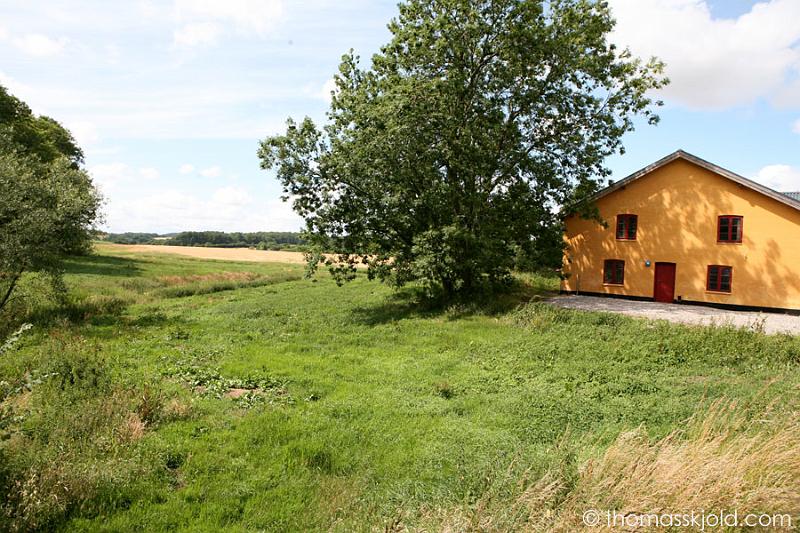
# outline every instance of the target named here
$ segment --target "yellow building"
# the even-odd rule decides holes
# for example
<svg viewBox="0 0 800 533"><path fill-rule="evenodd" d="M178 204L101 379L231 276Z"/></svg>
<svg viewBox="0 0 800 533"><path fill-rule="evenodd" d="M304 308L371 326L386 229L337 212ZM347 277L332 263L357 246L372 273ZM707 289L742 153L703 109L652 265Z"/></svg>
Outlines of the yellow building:
<svg viewBox="0 0 800 533"><path fill-rule="evenodd" d="M598 192L590 200L595 204L603 223L573 215L566 218L563 292L623 297L668 302L700 303L733 308L767 308L771 310L800 310L800 201L771 189L682 151L678 151Z"/></svg>

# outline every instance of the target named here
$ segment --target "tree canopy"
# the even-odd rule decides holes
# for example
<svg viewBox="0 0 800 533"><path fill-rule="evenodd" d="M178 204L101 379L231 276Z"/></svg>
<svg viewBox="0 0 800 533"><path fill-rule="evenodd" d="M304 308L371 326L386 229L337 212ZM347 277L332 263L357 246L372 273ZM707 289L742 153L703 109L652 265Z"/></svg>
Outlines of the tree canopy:
<svg viewBox="0 0 800 533"><path fill-rule="evenodd" d="M45 163L51 162L58 158L66 157L76 169L83 163L84 155L71 133L52 118L45 116L36 116L26 104L9 93L6 88L0 86L0 135L5 137L5 148L11 147L20 154L34 157Z"/></svg>
<svg viewBox="0 0 800 533"><path fill-rule="evenodd" d="M646 63L607 41L615 23L606 4L590 0L409 0L399 6L399 16L388 25L393 39L372 57L370 68L361 68L359 58L351 51L342 58L326 126L319 128L308 118L298 123L289 118L286 133L264 139L259 151L263 169L276 169L286 197L305 220L309 241L336 251L339 258L326 261L339 281L353 278L357 262L368 264L370 275L398 285L417 279L450 295L505 281L520 255L540 264L560 248L560 207L597 189L609 172L604 162L610 154L623 151L622 136L633 129L637 115L654 124L658 121L650 91L663 85L662 64L653 58Z"/></svg>
<svg viewBox="0 0 800 533"><path fill-rule="evenodd" d="M26 272L42 272L50 275L56 285L60 285L63 259L68 255L88 251L92 236L92 225L99 216L100 198L89 176L81 167L84 156L69 132L53 119L33 115L27 106L0 86L0 310L8 302L21 276Z"/></svg>

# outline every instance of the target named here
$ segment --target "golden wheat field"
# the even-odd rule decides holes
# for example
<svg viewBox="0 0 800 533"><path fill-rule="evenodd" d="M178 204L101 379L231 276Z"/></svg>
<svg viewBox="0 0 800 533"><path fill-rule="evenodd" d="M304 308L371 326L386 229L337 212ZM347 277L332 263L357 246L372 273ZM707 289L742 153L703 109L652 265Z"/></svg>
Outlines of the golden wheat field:
<svg viewBox="0 0 800 533"><path fill-rule="evenodd" d="M267 251L244 248L221 248L154 245L125 245L104 243L97 245L98 249L108 251L112 253L126 252L133 253L158 253L178 255L202 259L256 262L268 262L298 264L305 263L304 254L300 252L280 251Z"/></svg>

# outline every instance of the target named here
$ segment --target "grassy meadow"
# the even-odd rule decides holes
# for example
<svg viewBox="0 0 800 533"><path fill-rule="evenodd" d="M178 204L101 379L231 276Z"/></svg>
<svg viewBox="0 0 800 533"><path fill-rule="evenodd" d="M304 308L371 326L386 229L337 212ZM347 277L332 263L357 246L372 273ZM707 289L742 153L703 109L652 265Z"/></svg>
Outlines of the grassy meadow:
<svg viewBox="0 0 800 533"><path fill-rule="evenodd" d="M303 265L211 261L156 254L121 253L106 245L93 256L71 259L67 272L68 296L57 300L38 278L26 278L12 315L0 317L0 340L26 321L33 324L0 359L0 530L126 531L131 530L228 531L443 531L579 530L582 510L695 506L746 507L753 511L800 513L800 424L796 417L800 382L800 338L724 328L700 328L552 308L538 300L557 288L556 278L522 277L516 290L487 302L444 308L426 305L413 288L398 292L363 277L341 288L326 277L303 279Z"/></svg>

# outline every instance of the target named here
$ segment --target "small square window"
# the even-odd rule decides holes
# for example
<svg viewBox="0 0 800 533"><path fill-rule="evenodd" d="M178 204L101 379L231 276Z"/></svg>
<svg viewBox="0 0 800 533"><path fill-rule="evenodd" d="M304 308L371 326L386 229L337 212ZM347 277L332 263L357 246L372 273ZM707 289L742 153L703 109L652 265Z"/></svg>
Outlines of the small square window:
<svg viewBox="0 0 800 533"><path fill-rule="evenodd" d="M708 265L707 282L707 290L710 291L731 293L732 283L732 267L719 265Z"/></svg>
<svg viewBox="0 0 800 533"><path fill-rule="evenodd" d="M718 226L717 241L721 243L741 243L743 235L743 216L725 215L718 218Z"/></svg>
<svg viewBox="0 0 800 533"><path fill-rule="evenodd" d="M625 262L621 260L604 260L604 271L603 276L604 284L623 285L624 283L624 268Z"/></svg>
<svg viewBox="0 0 800 533"><path fill-rule="evenodd" d="M636 240L638 221L638 216L633 214L622 214L617 215L616 238L620 240Z"/></svg>

